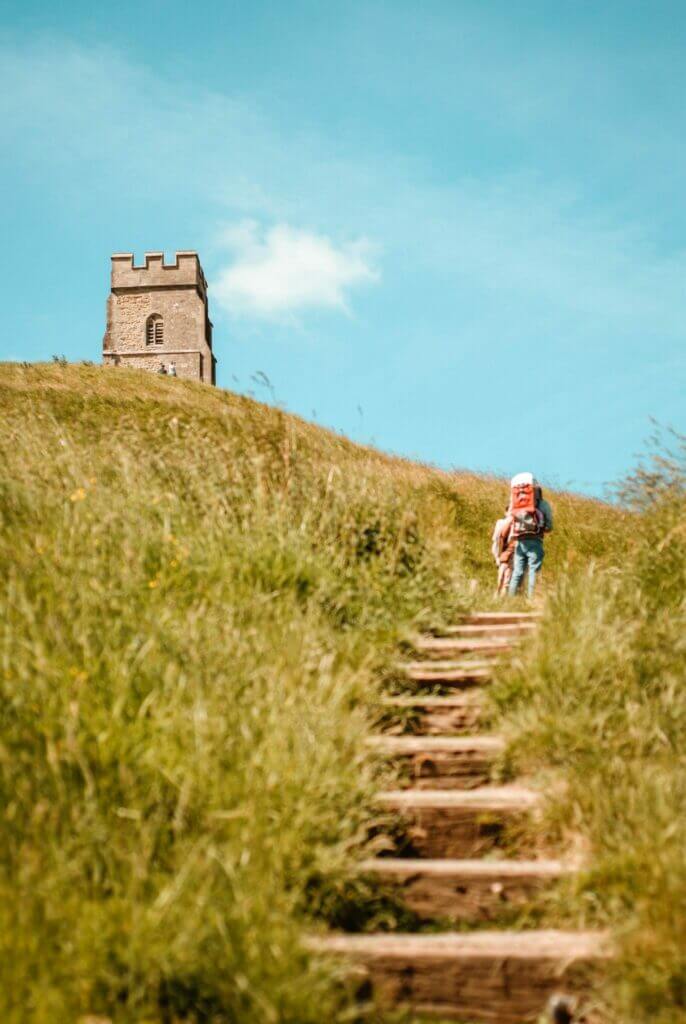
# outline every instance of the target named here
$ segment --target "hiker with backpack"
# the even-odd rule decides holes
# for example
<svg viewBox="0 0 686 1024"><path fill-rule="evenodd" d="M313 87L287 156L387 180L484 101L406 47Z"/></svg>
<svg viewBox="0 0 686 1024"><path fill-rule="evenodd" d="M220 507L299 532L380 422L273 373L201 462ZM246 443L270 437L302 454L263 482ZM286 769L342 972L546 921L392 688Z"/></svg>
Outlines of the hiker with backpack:
<svg viewBox="0 0 686 1024"><path fill-rule="evenodd" d="M537 575L541 569L544 557L543 537L553 529L553 519L551 505L543 498L542 489L531 473L521 473L512 478L509 514L512 521L511 536L515 543L512 575L507 592L511 596L516 596L521 585L525 573L528 569L527 594L530 599L533 595Z"/></svg>

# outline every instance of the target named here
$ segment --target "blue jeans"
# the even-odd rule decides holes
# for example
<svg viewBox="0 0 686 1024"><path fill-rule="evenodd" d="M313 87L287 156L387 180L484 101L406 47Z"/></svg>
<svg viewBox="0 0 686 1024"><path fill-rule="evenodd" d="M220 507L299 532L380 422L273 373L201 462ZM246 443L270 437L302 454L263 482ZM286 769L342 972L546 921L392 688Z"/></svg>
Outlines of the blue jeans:
<svg viewBox="0 0 686 1024"><path fill-rule="evenodd" d="M533 595L537 574L540 570L544 559L544 548L542 539L538 537L523 537L517 541L514 556L513 571L508 590L510 596L516 596L528 565L528 585L527 589L528 597Z"/></svg>

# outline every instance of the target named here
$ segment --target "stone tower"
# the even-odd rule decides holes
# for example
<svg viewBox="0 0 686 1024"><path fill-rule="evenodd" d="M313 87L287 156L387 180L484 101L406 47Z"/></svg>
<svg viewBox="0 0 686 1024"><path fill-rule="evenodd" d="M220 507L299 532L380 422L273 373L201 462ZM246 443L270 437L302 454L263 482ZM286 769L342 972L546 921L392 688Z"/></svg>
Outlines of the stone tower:
<svg viewBox="0 0 686 1024"><path fill-rule="evenodd" d="M176 252L174 264L164 264L164 253L145 253L144 266L134 266L133 254L114 254L111 258L111 291L107 304L107 325L103 343L103 360L105 364L113 364L157 371L162 363L167 369L173 361L178 376L211 384L215 383L216 360L212 352L212 325L208 313L207 285L197 253L190 251Z"/></svg>

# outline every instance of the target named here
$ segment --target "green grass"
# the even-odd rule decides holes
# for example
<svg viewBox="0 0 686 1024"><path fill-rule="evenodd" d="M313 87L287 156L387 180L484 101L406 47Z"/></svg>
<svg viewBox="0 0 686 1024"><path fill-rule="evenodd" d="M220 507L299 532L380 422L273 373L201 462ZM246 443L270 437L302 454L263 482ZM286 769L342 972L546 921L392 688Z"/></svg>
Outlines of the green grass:
<svg viewBox="0 0 686 1024"><path fill-rule="evenodd" d="M609 1020L639 1024L679 1024L686 1021L686 589L686 443L680 439L675 454L657 457L628 481L622 497L636 509L628 535L628 549L620 563L559 578L542 629L528 656L497 686L494 696L508 723L518 769L548 776L553 786L546 819L547 839L583 853L586 867L576 885L562 889L551 913L554 920L611 927L619 954L602 991Z"/></svg>
<svg viewBox="0 0 686 1024"><path fill-rule="evenodd" d="M444 473L380 454L271 408L218 390L124 370L7 364L0 367L0 807L0 1018L8 1024L60 1024L86 1014L103 1014L118 1022L183 1020L287 1024L350 1020L349 998L327 968L309 961L298 944L303 930L336 918L351 862L368 853L368 835L381 827L371 800L382 771L364 750L380 678L402 637L420 622L447 620L491 595L490 529L508 494L498 479ZM548 576L600 554L617 542L622 517L601 503L554 495L557 529L549 544Z"/></svg>

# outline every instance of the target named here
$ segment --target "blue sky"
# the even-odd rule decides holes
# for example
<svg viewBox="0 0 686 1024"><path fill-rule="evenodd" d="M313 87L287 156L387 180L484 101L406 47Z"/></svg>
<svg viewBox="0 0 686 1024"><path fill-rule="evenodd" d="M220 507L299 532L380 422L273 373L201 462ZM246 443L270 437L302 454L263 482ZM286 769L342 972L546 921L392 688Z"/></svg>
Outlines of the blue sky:
<svg viewBox="0 0 686 1024"><path fill-rule="evenodd" d="M685 169L686 6L681 2L470 2L466 0L267 2L123 0L115 5L24 3L5 6L0 37L0 162L4 359L99 359L111 252L198 249L208 278L220 385L270 398L252 376L266 372L278 400L291 410L383 448L443 465L509 473L530 468L547 482L597 494L630 467L651 429L650 417L686 430L686 208Z"/></svg>

